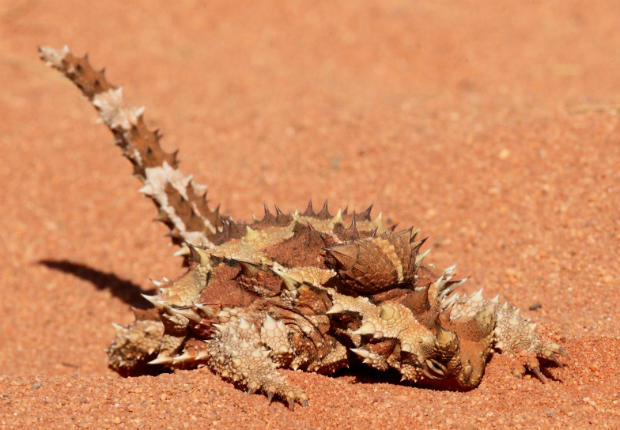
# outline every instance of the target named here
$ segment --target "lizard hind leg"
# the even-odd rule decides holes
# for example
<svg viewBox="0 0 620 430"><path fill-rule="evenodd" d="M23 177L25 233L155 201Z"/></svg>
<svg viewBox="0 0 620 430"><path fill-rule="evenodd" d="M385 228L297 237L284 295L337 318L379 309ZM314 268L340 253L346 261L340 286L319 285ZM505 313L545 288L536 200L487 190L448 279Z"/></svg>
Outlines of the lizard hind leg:
<svg viewBox="0 0 620 430"><path fill-rule="evenodd" d="M205 341L209 355L206 363L212 371L224 379L232 382L236 385L247 389L248 395L261 390L268 398L270 402L275 396L286 401L292 411L296 402L308 407L308 398L303 389L288 384L283 377L275 369L279 366L271 358L272 351L268 350L261 339L261 333L254 323L248 322L243 316L222 324L217 325L218 333L214 338Z"/></svg>

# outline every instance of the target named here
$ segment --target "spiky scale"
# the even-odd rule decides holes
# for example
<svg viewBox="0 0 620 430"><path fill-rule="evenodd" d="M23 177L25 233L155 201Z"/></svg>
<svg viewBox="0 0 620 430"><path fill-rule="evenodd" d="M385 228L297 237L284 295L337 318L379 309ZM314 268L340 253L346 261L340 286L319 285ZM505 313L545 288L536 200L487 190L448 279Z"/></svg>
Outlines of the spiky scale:
<svg viewBox="0 0 620 430"><path fill-rule="evenodd" d="M312 203L312 199L310 199L308 204L307 208L303 214L303 216L306 216L311 217L315 216L315 212L314 212Z"/></svg>
<svg viewBox="0 0 620 430"><path fill-rule="evenodd" d="M345 237L349 240L353 240L357 239L361 236L360 235L357 229L356 220L356 215L354 212L353 217L351 223L349 227L345 232Z"/></svg>
<svg viewBox="0 0 620 430"><path fill-rule="evenodd" d="M454 266L438 276L422 264L429 251L418 253L425 240L416 241L417 231L383 227L382 214L371 220L372 205L359 214L348 215L348 207L331 217L327 201L317 215L310 199L306 211L288 216L275 205L275 217L266 206L262 221L253 216L252 228L208 208L204 188L178 170L178 152L165 153L159 144L162 134L146 129L143 109L127 106L121 90L108 83L103 71L97 72L90 65L88 58L76 58L67 47L57 51L43 46L39 56L72 80L99 111L101 121L114 131L116 142L134 166L134 173L144 184L140 191L154 201L159 211L157 219L171 228L169 234L190 266L188 273L176 280L153 281L160 290L156 296L144 296L155 308L137 315L133 326L115 326L116 338L108 350L111 367L129 372L146 365L191 366L202 359L216 374L245 388L249 394L262 390L270 401L276 396L286 402L292 411L296 402L306 407L309 401L304 391L287 383L274 369L282 367L327 373L349 365L347 347L367 364L381 370L397 369L405 380L442 388L471 389L480 383L488 355L494 350L524 356L524 366L545 382L540 369L539 357L562 367L558 355L568 357L566 351L554 342L540 340L534 324L525 319L510 304L500 305L497 297L486 301L481 290L471 296L450 294L466 280L452 280Z"/></svg>
<svg viewBox="0 0 620 430"><path fill-rule="evenodd" d="M370 221L371 219L370 215L374 204L371 204L366 210L361 213L360 214L361 219L366 221Z"/></svg>
<svg viewBox="0 0 620 430"><path fill-rule="evenodd" d="M328 202L326 199L325 202L321 210L317 215L317 218L325 220L331 217L328 210Z"/></svg>

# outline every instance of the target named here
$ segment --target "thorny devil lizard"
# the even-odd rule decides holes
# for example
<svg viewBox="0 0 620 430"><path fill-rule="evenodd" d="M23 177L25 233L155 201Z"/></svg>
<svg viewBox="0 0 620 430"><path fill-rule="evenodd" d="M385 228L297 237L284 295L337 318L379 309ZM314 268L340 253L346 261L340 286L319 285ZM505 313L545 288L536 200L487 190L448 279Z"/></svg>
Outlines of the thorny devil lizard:
<svg viewBox="0 0 620 430"><path fill-rule="evenodd" d="M274 216L266 207L263 219L254 218L251 223L237 222L208 208L205 189L179 171L176 154L163 152L158 132L148 130L143 119L144 109L127 106L120 87L111 86L103 71L95 71L86 57L78 59L66 46L59 50L43 46L39 51L41 58L76 84L94 106L134 168L134 173L144 184L140 191L153 200L159 211L157 219L168 225L173 243L182 246L176 255L185 255L190 270L178 279L155 282L160 292L154 296L145 296L155 308L136 312L136 322L127 328L116 324L116 337L107 351L111 368L126 374L151 364L185 368L206 366L222 378L251 393L261 391L271 400L275 396L284 400L292 410L296 402L307 407L309 399L302 389L288 384L277 368L288 368L330 374L357 361L379 370L397 369L403 380L436 388L459 390L474 389L480 382L491 353L516 354L520 362L518 373L530 370L543 382L539 359L562 366L556 354L568 356L555 342L541 340L534 324L523 318L513 306L484 298L480 291L470 295L451 294L467 280L454 280L454 266L438 275L422 264L427 252L419 253L424 242L412 228L399 231L382 223L381 215L371 220L370 209L357 214L342 210L331 216L326 203L317 214L310 203L303 213L284 214L276 205Z"/></svg>

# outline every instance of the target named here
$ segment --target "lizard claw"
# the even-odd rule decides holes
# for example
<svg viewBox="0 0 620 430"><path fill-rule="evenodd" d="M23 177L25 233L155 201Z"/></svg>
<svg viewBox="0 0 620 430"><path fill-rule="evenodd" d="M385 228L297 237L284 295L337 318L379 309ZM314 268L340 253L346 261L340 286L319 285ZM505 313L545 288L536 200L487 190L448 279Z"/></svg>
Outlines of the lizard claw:
<svg viewBox="0 0 620 430"><path fill-rule="evenodd" d="M537 366L527 366L531 368L530 369L541 382L541 383L545 384L546 383L546 379L545 378L541 372L539 367Z"/></svg>
<svg viewBox="0 0 620 430"><path fill-rule="evenodd" d="M551 353L549 356L549 359L558 365L559 367L564 368L564 366L563 364L555 354Z"/></svg>
<svg viewBox="0 0 620 430"><path fill-rule="evenodd" d="M288 405L290 411L294 411L295 404L296 402L300 403L302 407L308 407L308 399L306 395L301 390L297 389L296 392L289 392L286 398Z"/></svg>
<svg viewBox="0 0 620 430"><path fill-rule="evenodd" d="M540 349L537 354L539 358L540 357L552 361L560 367L563 368L565 367L556 354L556 353L566 358L569 357L567 352L561 347L555 343L550 341L543 342L543 343Z"/></svg>

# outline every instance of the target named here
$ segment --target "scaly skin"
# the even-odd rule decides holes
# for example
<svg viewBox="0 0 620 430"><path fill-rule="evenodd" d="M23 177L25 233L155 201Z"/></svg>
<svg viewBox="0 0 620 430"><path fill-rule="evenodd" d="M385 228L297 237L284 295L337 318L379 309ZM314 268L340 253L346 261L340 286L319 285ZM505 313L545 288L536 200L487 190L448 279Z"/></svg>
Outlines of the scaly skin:
<svg viewBox="0 0 620 430"><path fill-rule="evenodd" d="M158 219L170 227L172 242L182 246L177 255L184 255L190 268L180 279L155 282L160 292L155 296L145 296L155 307L147 312L136 311L136 323L127 327L115 325L117 335L108 351L111 367L126 374L152 364L187 368L205 364L216 374L251 393L261 390L270 400L275 396L286 401L292 410L296 402L307 407L309 399L303 390L288 384L277 368L290 368L329 374L358 360L378 370L397 369L405 380L422 385L455 390L470 390L480 383L490 353L518 354L523 359L517 374L530 370L543 381L539 359L562 366L557 354L568 356L558 344L540 339L535 326L522 318L514 307L484 298L480 292L460 297L452 292L466 280L453 280L454 266L437 275L422 264L427 253L418 253L423 243L411 229L397 232L382 223L381 214L373 220L369 209L357 215L339 209L332 217L326 204L317 214L310 203L304 213L283 214L277 207L275 216L265 207L265 216L250 223L235 222L208 208L204 188L179 171L175 154L166 154L159 145L160 135L145 128L143 109L126 106L121 89L113 86L83 58L74 57L67 47L58 50L40 47L41 58L69 78L93 104L134 167L134 174L145 184L140 191L153 200L159 211Z"/></svg>

